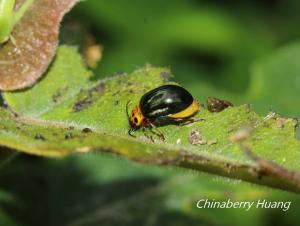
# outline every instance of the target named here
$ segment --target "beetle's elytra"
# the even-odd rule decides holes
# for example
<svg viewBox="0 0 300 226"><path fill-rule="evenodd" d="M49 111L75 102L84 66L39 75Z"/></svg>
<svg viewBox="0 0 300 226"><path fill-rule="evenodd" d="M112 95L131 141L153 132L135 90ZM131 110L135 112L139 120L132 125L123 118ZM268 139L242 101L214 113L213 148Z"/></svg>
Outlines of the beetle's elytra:
<svg viewBox="0 0 300 226"><path fill-rule="evenodd" d="M200 107L199 103L193 97L187 90L182 87L175 85L164 85L151 90L143 95L140 100L139 105L135 106L130 115L128 109L129 101L126 105L129 123L131 127L129 133L131 136L131 132L140 128L150 127L155 128L163 123L174 122L183 122L188 121L192 122L191 117L195 115L199 111ZM159 132L162 137L164 136Z"/></svg>

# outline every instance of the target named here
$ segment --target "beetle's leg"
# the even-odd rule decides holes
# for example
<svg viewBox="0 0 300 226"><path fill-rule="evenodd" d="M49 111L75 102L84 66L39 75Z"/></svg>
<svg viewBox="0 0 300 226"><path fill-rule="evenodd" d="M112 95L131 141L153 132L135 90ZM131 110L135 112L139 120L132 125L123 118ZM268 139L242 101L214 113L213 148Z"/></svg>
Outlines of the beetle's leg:
<svg viewBox="0 0 300 226"><path fill-rule="evenodd" d="M149 122L149 124L151 127L151 129L154 129L158 136L164 141L165 141L165 137L163 133L159 130L160 129L153 124L154 123Z"/></svg>
<svg viewBox="0 0 300 226"><path fill-rule="evenodd" d="M128 135L130 135L132 137L136 138L135 134L134 136L133 133L135 130L131 128L128 130Z"/></svg>
<svg viewBox="0 0 300 226"><path fill-rule="evenodd" d="M146 138L150 139L154 144L154 141L153 136L152 136L148 134L147 133L145 127L143 127L142 130Z"/></svg>
<svg viewBox="0 0 300 226"><path fill-rule="evenodd" d="M205 121L206 120L202 118L190 117L192 118L188 118L186 121L190 123L201 122L201 121Z"/></svg>
<svg viewBox="0 0 300 226"><path fill-rule="evenodd" d="M144 132L145 137L149 139L154 143L154 140L152 136L147 134L144 127L143 129L142 127L143 134ZM135 130L131 128L128 130L128 134L132 137L136 138L135 134L134 136L132 132L136 131Z"/></svg>
<svg viewBox="0 0 300 226"><path fill-rule="evenodd" d="M128 102L127 100L126 107L126 112L128 120L129 120L130 116L129 111L129 105L130 105L132 101L130 99Z"/></svg>
<svg viewBox="0 0 300 226"><path fill-rule="evenodd" d="M193 118L183 119L177 120L175 121L179 122L179 126L183 126L193 123L203 121L205 121L205 119L198 118L192 117Z"/></svg>
<svg viewBox="0 0 300 226"><path fill-rule="evenodd" d="M155 136L157 136L163 141L165 141L165 137L163 133L159 130L158 131L157 127L151 127L150 129L151 133L155 134Z"/></svg>

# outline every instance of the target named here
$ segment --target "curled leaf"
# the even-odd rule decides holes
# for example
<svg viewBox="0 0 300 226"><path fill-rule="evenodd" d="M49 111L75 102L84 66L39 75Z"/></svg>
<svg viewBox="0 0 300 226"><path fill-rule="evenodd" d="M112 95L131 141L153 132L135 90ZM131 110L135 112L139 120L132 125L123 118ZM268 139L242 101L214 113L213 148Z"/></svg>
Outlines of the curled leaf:
<svg viewBox="0 0 300 226"><path fill-rule="evenodd" d="M42 75L46 71L54 56L57 48L59 27L61 21L64 14L70 10L78 0L34 0L34 1L28 10L14 29L12 33L12 38L0 48L0 89L5 90L13 90L25 88L33 85ZM25 0L17 0L15 10L17 11Z"/></svg>

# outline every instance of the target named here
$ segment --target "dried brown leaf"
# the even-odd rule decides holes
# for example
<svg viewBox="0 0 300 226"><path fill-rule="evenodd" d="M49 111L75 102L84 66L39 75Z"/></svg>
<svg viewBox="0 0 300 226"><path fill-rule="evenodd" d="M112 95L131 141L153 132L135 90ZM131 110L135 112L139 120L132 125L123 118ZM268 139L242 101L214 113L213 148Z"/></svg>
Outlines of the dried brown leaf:
<svg viewBox="0 0 300 226"><path fill-rule="evenodd" d="M42 75L47 69L55 54L58 42L58 35L60 23L64 14L68 12L75 4L79 0L35 0L19 23L17 24L12 33L13 41L12 39L0 47L0 89L5 90L13 90L25 88L33 85ZM16 10L20 7L24 0L17 0L16 6Z"/></svg>

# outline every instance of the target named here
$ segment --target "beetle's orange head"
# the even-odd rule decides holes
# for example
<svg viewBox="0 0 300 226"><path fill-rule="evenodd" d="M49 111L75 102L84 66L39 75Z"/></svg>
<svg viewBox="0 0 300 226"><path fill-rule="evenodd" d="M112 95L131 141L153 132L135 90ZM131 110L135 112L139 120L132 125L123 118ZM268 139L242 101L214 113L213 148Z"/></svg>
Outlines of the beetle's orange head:
<svg viewBox="0 0 300 226"><path fill-rule="evenodd" d="M143 126L144 122L145 124L145 119L146 119L142 113L142 112L139 106L138 105L134 107L130 115L129 112L129 106L131 102L130 100L129 100L126 105L126 111L128 120L131 128L130 127L129 133L131 136L131 132L136 130Z"/></svg>
<svg viewBox="0 0 300 226"><path fill-rule="evenodd" d="M145 117L143 115L139 106L135 106L135 107L132 111L130 116L129 117L129 123L132 128L136 129L141 127L142 126L145 119Z"/></svg>

